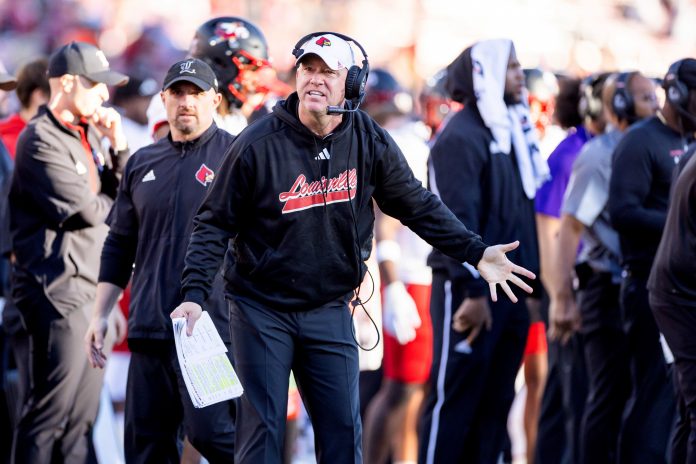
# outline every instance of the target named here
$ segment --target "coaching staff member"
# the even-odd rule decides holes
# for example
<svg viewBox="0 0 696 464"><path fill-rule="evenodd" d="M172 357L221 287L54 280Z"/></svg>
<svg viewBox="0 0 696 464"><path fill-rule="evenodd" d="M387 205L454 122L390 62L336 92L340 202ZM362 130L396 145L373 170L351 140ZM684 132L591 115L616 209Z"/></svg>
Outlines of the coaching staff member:
<svg viewBox="0 0 696 464"><path fill-rule="evenodd" d="M103 373L90 369L82 353L82 343L97 285L98 259L108 228L104 222L115 196L122 165L128 156L127 145L118 112L101 106L110 96L106 85L124 85L129 78L112 70L102 51L86 43L72 42L57 50L50 58L48 68L50 100L24 130L18 141L15 170L10 195L11 230L15 260L13 272L12 293L30 336L31 358L30 387L14 437L14 463L48 463L57 458L66 463L84 462L88 453L88 441L97 412ZM104 154L100 144L101 135L107 137L113 148Z"/></svg>
<svg viewBox="0 0 696 464"><path fill-rule="evenodd" d="M660 341L660 333L650 308L647 281L666 224L670 190L675 168L694 133L693 116L687 110L689 89L693 88L696 74L696 60L688 58L671 64L663 82L666 98L661 109L655 116L634 124L614 150L608 202L608 208L612 223L619 236L622 258L623 273L620 294L620 305L630 365L631 392L623 414L617 462L621 464L639 462L665 463L670 431L676 412L673 385Z"/></svg>
<svg viewBox="0 0 696 464"><path fill-rule="evenodd" d="M676 430L671 437L671 463L696 463L696 373L694 336L696 307L696 176L696 145L692 144L686 154L680 158L671 189L668 212L663 233L651 270L648 282L650 306L658 326L674 355L674 361L678 414ZM674 63L668 72L663 84L668 98L681 116L682 132L693 137L696 133L696 60L688 58Z"/></svg>
<svg viewBox="0 0 696 464"><path fill-rule="evenodd" d="M201 60L190 58L174 64L167 73L161 94L170 127L169 135L135 153L128 162L114 206L107 220L110 228L102 253L96 304L91 323L85 338L87 353L92 366L103 368L106 360L102 351L108 316L133 273L129 319L128 343L132 354L128 377L125 418L125 453L128 463L178 463L180 458L177 446L178 429L183 422L187 437L198 451L210 462L234 462L233 403L228 401L197 410L192 404L178 364L169 312L181 302L180 283L187 243L193 228L193 219L234 137L213 123L213 115L222 98L213 69ZM204 304L224 340L229 340L229 320L220 280L218 288Z"/></svg>
<svg viewBox="0 0 696 464"><path fill-rule="evenodd" d="M247 128L236 139L222 165L217 178L196 217L183 276L184 303L174 310L171 316L186 316L190 332L208 295L230 237L234 239L235 264L225 272L234 360L245 391L238 406L236 463L276 463L281 461L289 373L292 368L313 422L319 463L362 463L358 389L358 356L348 304L365 273L365 261L370 253L374 217L372 199L387 214L397 218L427 241L463 262L476 263L494 292L498 282L513 299L507 280L531 291L513 272L534 276L531 272L511 263L504 254L518 243L489 247L464 227L446 207L416 180L394 141L366 113L351 110L361 100L368 69L367 58L357 67L349 37L334 33L315 33L300 39L293 52L297 60L297 91L275 106L272 113Z"/></svg>

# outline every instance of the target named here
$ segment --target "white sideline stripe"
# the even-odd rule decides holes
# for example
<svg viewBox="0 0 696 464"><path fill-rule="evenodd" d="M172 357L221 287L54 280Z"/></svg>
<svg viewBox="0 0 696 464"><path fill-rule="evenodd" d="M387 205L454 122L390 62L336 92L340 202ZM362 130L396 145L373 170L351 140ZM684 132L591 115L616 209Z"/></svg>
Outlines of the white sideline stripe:
<svg viewBox="0 0 696 464"><path fill-rule="evenodd" d="M445 400L445 394L444 389L446 369L448 358L451 320L452 314L452 304L451 281L447 280L444 284L444 307L443 330L443 338L441 350L440 362L436 384L436 394L437 400L433 410L426 459L426 464L434 464L434 455L436 447L436 443L439 427L440 413Z"/></svg>

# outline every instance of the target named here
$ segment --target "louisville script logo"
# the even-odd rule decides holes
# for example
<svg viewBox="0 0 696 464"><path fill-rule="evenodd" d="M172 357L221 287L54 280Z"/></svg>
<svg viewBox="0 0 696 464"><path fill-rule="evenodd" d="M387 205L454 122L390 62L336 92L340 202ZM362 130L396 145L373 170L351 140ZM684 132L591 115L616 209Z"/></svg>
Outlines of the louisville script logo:
<svg viewBox="0 0 696 464"><path fill-rule="evenodd" d="M312 181L308 182L305 174L300 174L289 191L280 193L279 200L285 204L282 211L283 214L299 211L326 204L350 201L355 198L357 187L357 173L355 167L349 171L344 171L337 176L327 179L323 175L321 180Z"/></svg>

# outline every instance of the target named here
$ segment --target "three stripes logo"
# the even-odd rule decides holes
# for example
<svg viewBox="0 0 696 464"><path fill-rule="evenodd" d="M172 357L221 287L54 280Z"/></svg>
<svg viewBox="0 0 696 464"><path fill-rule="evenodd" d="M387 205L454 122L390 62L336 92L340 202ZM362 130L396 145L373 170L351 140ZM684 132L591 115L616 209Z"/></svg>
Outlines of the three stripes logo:
<svg viewBox="0 0 696 464"><path fill-rule="evenodd" d="M314 160L329 160L331 156L327 149L325 147L321 152L319 152L317 156L315 156Z"/></svg>

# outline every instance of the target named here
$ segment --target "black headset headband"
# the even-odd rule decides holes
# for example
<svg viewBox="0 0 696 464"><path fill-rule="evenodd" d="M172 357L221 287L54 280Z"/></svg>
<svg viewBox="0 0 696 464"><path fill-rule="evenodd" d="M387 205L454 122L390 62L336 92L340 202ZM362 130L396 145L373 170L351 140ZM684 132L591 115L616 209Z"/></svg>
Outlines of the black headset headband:
<svg viewBox="0 0 696 464"><path fill-rule="evenodd" d="M368 63L368 56L365 50L359 42L352 38L346 35L339 33L328 31L320 31L311 33L304 36L296 43L293 49L292 53L297 59L302 55L303 51L300 47L310 39L313 37L318 36L325 34L330 34L340 38L346 41L354 43L359 49L363 55L362 63L364 68Z"/></svg>

